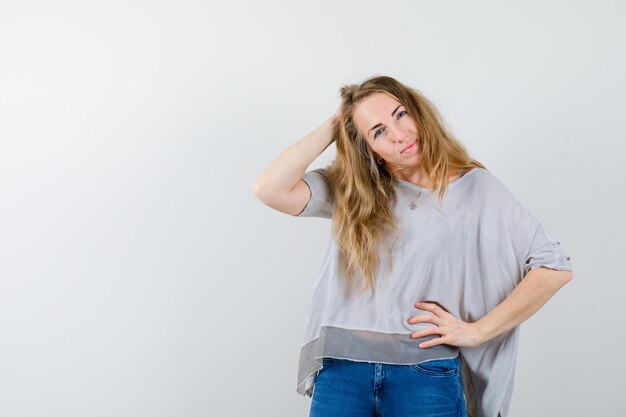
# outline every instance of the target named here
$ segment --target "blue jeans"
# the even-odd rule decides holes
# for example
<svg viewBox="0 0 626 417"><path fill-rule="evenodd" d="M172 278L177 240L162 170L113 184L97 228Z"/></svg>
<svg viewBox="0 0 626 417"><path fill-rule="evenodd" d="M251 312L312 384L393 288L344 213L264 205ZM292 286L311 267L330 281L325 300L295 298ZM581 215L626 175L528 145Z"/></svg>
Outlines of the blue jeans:
<svg viewBox="0 0 626 417"><path fill-rule="evenodd" d="M333 358L323 358L323 368L319 370L313 390L309 417L409 417L467 417L465 399L461 381L460 358L430 360L418 364L400 365L353 361Z"/></svg>

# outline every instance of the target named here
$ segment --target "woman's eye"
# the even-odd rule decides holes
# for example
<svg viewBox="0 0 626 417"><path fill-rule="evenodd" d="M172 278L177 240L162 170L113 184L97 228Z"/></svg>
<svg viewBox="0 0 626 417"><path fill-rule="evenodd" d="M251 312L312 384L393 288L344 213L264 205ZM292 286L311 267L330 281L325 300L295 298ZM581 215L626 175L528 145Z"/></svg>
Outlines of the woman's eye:
<svg viewBox="0 0 626 417"><path fill-rule="evenodd" d="M383 129L377 129L379 130L375 131L373 138L375 139L377 138L379 134L382 134ZM409 114L404 110L402 110L398 113L397 117L399 118L403 116Z"/></svg>

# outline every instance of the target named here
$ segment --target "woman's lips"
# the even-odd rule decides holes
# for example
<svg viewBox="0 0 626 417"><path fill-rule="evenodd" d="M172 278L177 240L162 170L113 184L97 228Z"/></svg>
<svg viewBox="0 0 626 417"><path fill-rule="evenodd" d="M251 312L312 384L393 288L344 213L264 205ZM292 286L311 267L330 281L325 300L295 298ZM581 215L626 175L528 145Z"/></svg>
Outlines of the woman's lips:
<svg viewBox="0 0 626 417"><path fill-rule="evenodd" d="M416 144L415 140L413 143L401 152L402 153L403 153L414 148Z"/></svg>

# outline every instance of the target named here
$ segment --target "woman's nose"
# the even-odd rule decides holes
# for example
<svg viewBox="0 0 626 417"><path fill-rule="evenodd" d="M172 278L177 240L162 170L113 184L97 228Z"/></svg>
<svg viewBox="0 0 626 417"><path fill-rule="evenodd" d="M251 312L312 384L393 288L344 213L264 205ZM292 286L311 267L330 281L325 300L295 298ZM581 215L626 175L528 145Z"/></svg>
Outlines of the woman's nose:
<svg viewBox="0 0 626 417"><path fill-rule="evenodd" d="M390 128L391 133L391 137L396 141L403 141L406 139L407 133L406 129L405 129L398 127L393 127L395 128Z"/></svg>

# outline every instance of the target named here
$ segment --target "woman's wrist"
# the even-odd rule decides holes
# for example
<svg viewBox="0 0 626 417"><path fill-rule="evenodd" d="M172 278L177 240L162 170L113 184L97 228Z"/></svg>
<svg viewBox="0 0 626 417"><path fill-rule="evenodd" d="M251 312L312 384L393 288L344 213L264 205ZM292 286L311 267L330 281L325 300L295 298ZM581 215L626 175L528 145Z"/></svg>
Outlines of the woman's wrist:
<svg viewBox="0 0 626 417"><path fill-rule="evenodd" d="M321 125L322 126L325 133L323 136L327 141L327 145L329 145L336 140L333 136L335 124L335 119L331 116L323 121Z"/></svg>

